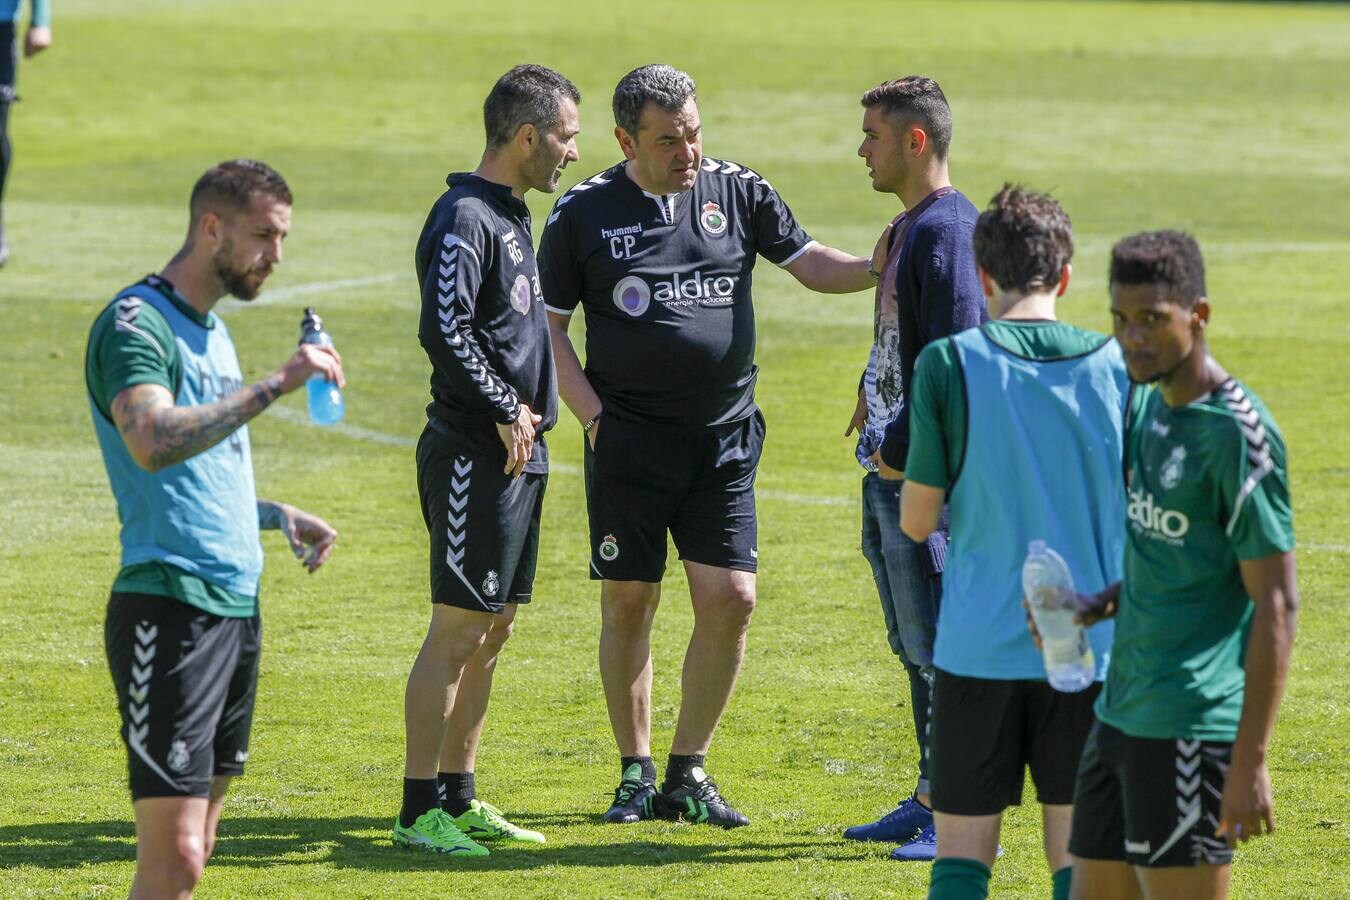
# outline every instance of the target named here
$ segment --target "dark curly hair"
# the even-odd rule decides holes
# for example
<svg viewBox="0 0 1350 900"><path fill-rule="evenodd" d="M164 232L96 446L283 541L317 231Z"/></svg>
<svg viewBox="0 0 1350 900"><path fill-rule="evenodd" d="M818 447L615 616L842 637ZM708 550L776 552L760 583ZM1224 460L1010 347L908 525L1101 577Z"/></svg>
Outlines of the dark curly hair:
<svg viewBox="0 0 1350 900"><path fill-rule="evenodd" d="M1122 239L1112 249L1109 277L1111 285L1130 285L1153 284L1165 287L1170 297L1189 307L1207 296L1203 258L1197 242L1190 234L1174 230L1160 230L1135 234Z"/></svg>
<svg viewBox="0 0 1350 900"><path fill-rule="evenodd" d="M1005 291L1023 293L1054 288L1059 284L1064 266L1071 260L1074 248L1070 218L1055 199L1046 194L1033 192L1006 182L977 219L973 235L973 243L976 262Z"/></svg>

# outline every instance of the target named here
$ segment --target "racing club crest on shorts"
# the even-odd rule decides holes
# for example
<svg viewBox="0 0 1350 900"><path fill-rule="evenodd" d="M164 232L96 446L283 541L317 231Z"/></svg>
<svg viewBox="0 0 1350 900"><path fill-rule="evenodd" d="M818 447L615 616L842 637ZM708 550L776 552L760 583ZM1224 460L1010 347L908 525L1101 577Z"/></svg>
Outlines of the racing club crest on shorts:
<svg viewBox="0 0 1350 900"><path fill-rule="evenodd" d="M615 536L611 534L605 536L599 546L598 553L602 560L610 562L616 559L619 555L619 548Z"/></svg>
<svg viewBox="0 0 1350 900"><path fill-rule="evenodd" d="M180 773L186 770L190 763L190 756L185 741L177 740L172 742L171 748L166 761L170 769L176 772Z"/></svg>
<svg viewBox="0 0 1350 900"><path fill-rule="evenodd" d="M482 589L484 594L489 597L495 597L500 587L498 575L495 570L489 570L482 583Z"/></svg>
<svg viewBox="0 0 1350 900"><path fill-rule="evenodd" d="M712 235L719 235L726 231L728 221L717 202L709 201L704 204L700 217L700 223L705 231Z"/></svg>

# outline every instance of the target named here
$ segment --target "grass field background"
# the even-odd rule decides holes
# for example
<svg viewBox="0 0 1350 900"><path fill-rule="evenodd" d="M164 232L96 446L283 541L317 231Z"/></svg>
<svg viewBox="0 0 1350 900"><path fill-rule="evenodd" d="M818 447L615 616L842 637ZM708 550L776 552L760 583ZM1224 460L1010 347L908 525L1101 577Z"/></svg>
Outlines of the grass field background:
<svg viewBox="0 0 1350 900"><path fill-rule="evenodd" d="M308 426L297 394L251 425L260 494L319 512L342 530L339 550L321 573L306 578L274 534L266 534L265 649L249 774L236 782L200 896L923 896L928 867L888 862L888 846L844 843L838 832L889 808L913 780L913 742L902 669L888 651L874 588L858 548L859 473L843 431L870 340L871 295L813 296L766 263L757 270L760 388L769 434L760 480L761 593L741 684L709 757L709 769L754 825L734 832L660 823L608 828L599 823L618 769L596 669L597 591L587 579L579 429L567 415L556 431L535 605L523 613L500 667L478 772L481 794L550 838L545 847L503 850L478 863L406 856L387 845L402 778L402 688L426 622L426 537L415 498L411 445L423 422L428 366L417 344L412 244L448 170L473 168L481 149L480 102L494 79L513 63L535 60L566 72L582 89L580 162L566 172L564 187L618 160L608 100L617 77L643 62L669 61L697 78L708 154L750 164L773 182L815 238L865 253L898 202L872 192L856 150L863 89L916 71L938 77L954 107L953 180L980 206L1006 178L1055 192L1073 217L1079 251L1063 317L1106 330L1105 259L1113 239L1161 226L1194 230L1207 254L1215 355L1267 400L1290 446L1303 607L1293 673L1270 759L1279 819L1277 835L1239 851L1233 895L1247 897L1350 897L1345 595L1350 585L1347 328L1350 8L1289 5L866 3L503 4L61 0L52 51L20 65L21 102L11 118L17 156L4 209L14 259L0 273L0 530L0 897L124 895L133 870L134 844L116 710L102 649L102 611L117 564L115 513L89 423L81 372L89 323L118 288L163 265L182 239L189 186L210 163L243 154L268 159L290 179L297 201L285 261L255 304L221 303L249 379L263 376L291 353L303 305L314 303L330 324L350 377L346 427L325 431ZM655 752L667 752L690 613L679 566L671 566L656 630ZM1035 806L1009 811L991 890L998 897L1049 896ZM552 200L531 194L537 227Z"/></svg>

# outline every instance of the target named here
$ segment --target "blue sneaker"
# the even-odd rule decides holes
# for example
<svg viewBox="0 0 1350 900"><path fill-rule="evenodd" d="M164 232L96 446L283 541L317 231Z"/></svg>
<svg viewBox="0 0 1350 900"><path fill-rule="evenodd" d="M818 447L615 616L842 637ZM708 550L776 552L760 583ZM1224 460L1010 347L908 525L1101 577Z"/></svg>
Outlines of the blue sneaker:
<svg viewBox="0 0 1350 900"><path fill-rule="evenodd" d="M851 827L844 831L843 835L846 839L862 841L880 841L895 843L907 841L925 828L932 828L934 814L919 803L916 797L911 796L900 803L898 807L875 822Z"/></svg>
<svg viewBox="0 0 1350 900"><path fill-rule="evenodd" d="M930 824L909 841L895 848L890 855L890 859L904 861L931 861L936 858L937 846L935 828L934 824ZM1005 851L1001 844L996 848L996 857L1002 857Z"/></svg>
<svg viewBox="0 0 1350 900"><path fill-rule="evenodd" d="M894 860L911 861L931 861L936 857L937 849L935 826L930 818L930 822L908 841L895 848L890 854L890 858Z"/></svg>

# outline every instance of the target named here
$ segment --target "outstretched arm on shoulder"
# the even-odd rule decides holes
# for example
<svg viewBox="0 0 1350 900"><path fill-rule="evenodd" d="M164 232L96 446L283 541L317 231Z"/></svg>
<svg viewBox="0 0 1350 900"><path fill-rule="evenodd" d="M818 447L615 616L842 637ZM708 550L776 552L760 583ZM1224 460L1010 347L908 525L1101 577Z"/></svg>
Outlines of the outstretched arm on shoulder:
<svg viewBox="0 0 1350 900"><path fill-rule="evenodd" d="M825 293L850 293L869 289L875 286L877 280L868 272L871 261L813 241L791 262L784 267L799 282L814 291Z"/></svg>

